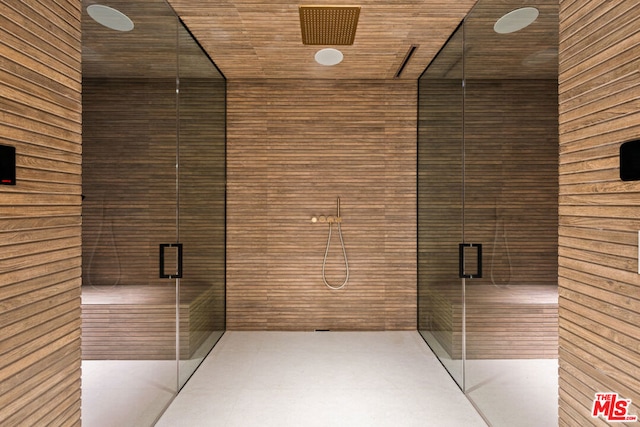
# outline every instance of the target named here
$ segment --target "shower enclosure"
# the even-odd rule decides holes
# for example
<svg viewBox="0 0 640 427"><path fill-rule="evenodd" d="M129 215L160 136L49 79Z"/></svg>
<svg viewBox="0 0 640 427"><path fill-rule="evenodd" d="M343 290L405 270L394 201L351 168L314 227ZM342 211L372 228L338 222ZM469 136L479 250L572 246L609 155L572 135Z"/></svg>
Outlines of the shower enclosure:
<svg viewBox="0 0 640 427"><path fill-rule="evenodd" d="M82 39L83 43L83 265L82 302L83 422L94 427L104 425L137 426L152 425L224 332L225 321L225 80L164 0L110 1L108 6L128 16L134 28L125 32L106 27L88 15L86 8L96 2L83 1Z"/></svg>
<svg viewBox="0 0 640 427"><path fill-rule="evenodd" d="M540 15L531 25L516 32L498 33L493 24L504 14L532 4L518 0L480 0L419 80L418 205L419 331L454 379L492 426L550 426L557 423L557 257L558 195L557 26L558 4L547 0L535 2Z"/></svg>

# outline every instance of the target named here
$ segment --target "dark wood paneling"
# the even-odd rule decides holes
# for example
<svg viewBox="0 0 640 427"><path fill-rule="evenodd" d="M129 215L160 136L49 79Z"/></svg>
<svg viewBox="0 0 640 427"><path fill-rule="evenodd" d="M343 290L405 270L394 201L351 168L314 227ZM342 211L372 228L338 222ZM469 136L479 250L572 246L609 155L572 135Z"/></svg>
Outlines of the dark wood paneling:
<svg viewBox="0 0 640 427"><path fill-rule="evenodd" d="M556 82L551 80L465 80L464 118L460 80L424 79L420 82L419 199L419 238L420 310L419 329L435 332L446 348L459 355L455 342L460 341L461 323L459 308L462 300L461 282L458 278L458 242L464 241L483 244L484 277L467 281L466 305L469 310L467 321L467 356L475 358L555 357L557 340L557 303L552 302L555 292L540 305L528 301L539 293L548 294L547 289L557 287L557 97ZM495 318L492 327L481 314L483 310ZM525 333L527 315L535 326ZM521 301L503 297L514 291ZM475 292L476 287L490 292Z"/></svg>
<svg viewBox="0 0 640 427"><path fill-rule="evenodd" d="M210 77L199 79L182 77L180 81L179 112L179 240L184 246L184 276L180 282L180 303L189 305L188 320L190 334L181 334L181 340L189 340L192 351L213 331L223 331L225 327L225 285L226 233L225 229L226 171L226 103L225 80L211 72Z"/></svg>
<svg viewBox="0 0 640 427"><path fill-rule="evenodd" d="M83 79L84 128L83 221L83 283L87 292L93 292L92 286L103 291L83 303L83 353L86 358L175 358L175 281L158 278L158 244L179 241L184 244L184 276L180 282L181 321L185 322L180 335L190 348L202 342L207 331L224 330L225 268L225 146L224 81L218 77L212 79L180 79L180 106L176 105L175 79ZM146 287L150 301L140 303L139 296L130 301L111 301L129 293L128 286L143 294ZM150 318L146 324L133 327L131 334L127 333L127 323L141 313ZM176 159L179 159L179 198L176 192ZM146 349L139 349L141 341L149 344ZM181 353L189 357L191 352L186 350Z"/></svg>
<svg viewBox="0 0 640 427"><path fill-rule="evenodd" d="M28 425L80 426L80 360L81 166L80 6L77 2L63 0L56 2L0 2L2 9L0 36L3 64L0 74L0 99L2 114L0 125L0 144L16 146L17 186L0 186L0 320L2 327L0 338L0 424L9 426Z"/></svg>
<svg viewBox="0 0 640 427"><path fill-rule="evenodd" d="M227 319L229 329L312 330L316 329L355 330L415 329L416 286L415 260L416 228L415 198L416 84L388 81L263 80L229 82L228 124ZM341 199L342 228L350 269L350 281L342 291L331 291L323 284L321 272L329 225L310 222L313 215L335 215L338 195ZM345 271L335 226L327 267L328 279L333 283L341 283Z"/></svg>
<svg viewBox="0 0 640 427"><path fill-rule="evenodd" d="M130 79L83 79L83 195L83 284L96 286L127 285L172 285L165 279L158 279L158 244L176 242L176 171L177 137L175 79L138 80Z"/></svg>
<svg viewBox="0 0 640 427"><path fill-rule="evenodd" d="M470 286L466 292L466 359L538 359L558 357L558 293L556 285L521 285L511 287L498 287L490 285ZM460 286L456 288L428 289L424 292L423 299L429 302L423 313L428 313L430 323L421 325L422 329L431 332L449 355L457 359L462 358L462 322L463 307Z"/></svg>
<svg viewBox="0 0 640 427"><path fill-rule="evenodd" d="M560 5L560 77L559 81L560 123L559 279L560 289L560 426L605 425L604 421L590 417L595 392L616 392L633 402L632 411L640 400L640 331L637 326L640 322L640 277L637 272L637 250L640 221L637 214L640 186L635 182L623 182L619 180L618 155L620 144L640 135L640 115L638 107L640 96L640 34L637 29L640 11L635 0L611 2L561 0Z"/></svg>
<svg viewBox="0 0 640 427"><path fill-rule="evenodd" d="M137 360L173 359L176 355L176 323L175 290L172 286L157 287L128 285L113 287L96 287L88 286L83 289L82 304L82 359ZM188 297L182 294L180 309L180 358L189 359L210 334L221 328L217 287L209 287Z"/></svg>
<svg viewBox="0 0 640 427"><path fill-rule="evenodd" d="M553 80L505 80L483 81L467 80L465 90L465 223L471 225L465 228L465 241L484 243L485 277L480 280L473 280L472 284L547 285L557 286L557 239L558 171L557 82Z"/></svg>

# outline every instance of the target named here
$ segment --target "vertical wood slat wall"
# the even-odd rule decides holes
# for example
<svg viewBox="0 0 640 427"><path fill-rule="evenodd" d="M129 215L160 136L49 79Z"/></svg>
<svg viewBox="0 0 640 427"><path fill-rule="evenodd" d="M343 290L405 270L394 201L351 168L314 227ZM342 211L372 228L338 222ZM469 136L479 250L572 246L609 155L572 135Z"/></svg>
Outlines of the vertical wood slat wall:
<svg viewBox="0 0 640 427"><path fill-rule="evenodd" d="M81 197L81 156L80 1L60 0L55 2L31 2L1 1L0 49L2 58L0 73L0 108L2 115L0 126L0 144L15 146L17 153L17 186L0 186L0 326L0 425L43 425L72 426L80 424L80 351Z"/></svg>
<svg viewBox="0 0 640 427"><path fill-rule="evenodd" d="M559 78L560 140L559 258L560 386L560 426L609 425L604 420L590 417L595 392L618 392L623 398L632 400L631 414L640 414L640 280L637 260L640 199L640 182L622 182L619 178L618 156L620 143L640 137L640 35L637 24L640 19L640 9L636 0L608 1L560 0L560 74Z"/></svg>
<svg viewBox="0 0 640 427"><path fill-rule="evenodd" d="M227 155L227 328L262 330L369 330L416 329L416 125L417 87L415 82L302 80L232 81L228 82ZM322 265L329 225L310 222L313 215L335 215L338 195L341 199L342 228L350 270L349 282L343 290L331 291L322 282ZM335 226L327 264L327 279L334 285L342 283L345 268Z"/></svg>

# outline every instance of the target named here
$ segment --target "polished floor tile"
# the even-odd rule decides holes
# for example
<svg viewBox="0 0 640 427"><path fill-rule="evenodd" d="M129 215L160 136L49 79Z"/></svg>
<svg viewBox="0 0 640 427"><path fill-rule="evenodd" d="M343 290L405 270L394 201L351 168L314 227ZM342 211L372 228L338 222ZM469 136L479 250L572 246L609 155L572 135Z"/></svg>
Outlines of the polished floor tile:
<svg viewBox="0 0 640 427"><path fill-rule="evenodd" d="M163 410L171 401L177 389L177 370L175 361L152 361L142 360L138 361L126 360L91 360L82 362L82 427L138 427L151 426Z"/></svg>
<svg viewBox="0 0 640 427"><path fill-rule="evenodd" d="M226 426L231 427L344 426L348 427L403 426L473 427L486 425L468 400L454 383L417 332L227 332L157 423L157 427L193 427Z"/></svg>
<svg viewBox="0 0 640 427"><path fill-rule="evenodd" d="M163 416L157 426L301 426L395 426L397 422L409 426L484 425L416 332L334 333L252 332L228 332ZM172 398L177 387L176 361L83 361L82 426L93 427L150 427ZM557 427L557 359L542 360L466 360L466 382L469 398L494 427Z"/></svg>
<svg viewBox="0 0 640 427"><path fill-rule="evenodd" d="M466 360L466 380L468 396L490 422L493 427L558 427L558 359L511 359L505 360L495 359L493 360Z"/></svg>
<svg viewBox="0 0 640 427"><path fill-rule="evenodd" d="M438 343L434 336L428 333L423 333L435 353L439 355L441 362L460 382L464 382L470 400L489 422L492 427L558 427L558 359L474 359L463 361L459 359L452 359Z"/></svg>

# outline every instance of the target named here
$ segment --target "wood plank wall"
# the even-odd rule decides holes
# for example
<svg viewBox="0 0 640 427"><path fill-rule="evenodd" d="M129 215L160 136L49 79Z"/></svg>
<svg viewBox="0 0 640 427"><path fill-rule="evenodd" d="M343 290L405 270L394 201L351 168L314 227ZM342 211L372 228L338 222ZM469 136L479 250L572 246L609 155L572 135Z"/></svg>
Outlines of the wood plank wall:
<svg viewBox="0 0 640 427"><path fill-rule="evenodd" d="M3 0L0 30L0 48L2 59L0 70L0 144L15 146L17 153L17 186L0 186L0 392L0 426L80 426L80 373L81 177L81 155L80 2L68 0L20 2Z"/></svg>
<svg viewBox="0 0 640 427"><path fill-rule="evenodd" d="M158 244L179 241L184 245L184 275L180 283L180 299L183 306L198 300L197 308L192 308L191 314L196 317L206 316L209 321L191 323L195 334L224 329L225 279L225 129L224 80L220 78L205 79L183 78L180 83L180 161L179 230L175 227L178 198L176 194L177 110L174 79L115 79L85 78L83 82L83 165L83 192L86 197L83 203L83 285L90 287L92 304L127 305L127 300L111 303L119 294L126 295L134 287L142 297L146 293L147 302L129 301L137 307L95 307L83 309L89 323L83 330L83 355L87 358L114 358L113 354L122 354L125 359L136 353L145 358L165 358L175 354L175 322L170 322L172 306L175 320L175 292L165 292L166 288L175 289L175 280L158 278ZM132 334L125 342L130 349L113 349L107 344L101 354L104 335L121 335L118 325L129 323L146 303L149 320L136 339ZM151 340L143 352L135 347ZM157 338L143 336L146 330ZM207 305L200 297L207 294ZM102 302L98 292L103 292Z"/></svg>
<svg viewBox="0 0 640 427"><path fill-rule="evenodd" d="M207 336L213 331L225 331L226 285L225 281L226 255L226 84L222 76L212 72L209 78L181 77L179 101L180 175L179 179L180 185L179 205L180 209L179 239L185 247L184 264L184 276L180 283L180 294L181 304L190 304L190 341L199 334Z"/></svg>
<svg viewBox="0 0 640 427"><path fill-rule="evenodd" d="M158 244L176 242L176 110L175 79L110 79L84 78L83 83L83 195L83 285L97 286L136 285L173 286L175 281L158 278Z"/></svg>
<svg viewBox="0 0 640 427"><path fill-rule="evenodd" d="M461 80L425 79L420 83L418 184L419 188L419 330L431 330L449 340L461 330L451 331L452 319L459 317L452 309L462 307L462 293L458 276L458 243L462 242L463 224L466 242L483 243L484 277L467 280L466 309L495 318L506 310L511 314L500 322L483 320L482 315L467 318L467 357L549 357L554 357L557 340L557 319L547 314L555 310L557 279L557 163L558 151L557 108L557 84L555 80L466 80L463 135ZM487 336L500 336L500 345L489 344ZM526 325L517 325L526 318L525 314L535 319ZM462 162L464 166L464 217L463 212ZM548 294L548 298L540 301L539 294ZM463 160L462 144L463 138L465 151Z"/></svg>
<svg viewBox="0 0 640 427"><path fill-rule="evenodd" d="M416 83L395 81L271 80L232 80L228 83L227 214L227 328L252 330L373 330L416 329ZM331 291L323 284L321 271L329 225L311 222L312 215L335 215L338 195L341 199L342 228L350 270L349 282L343 290ZM331 284L341 284L344 277L344 265L335 226L327 264L327 277Z"/></svg>
<svg viewBox="0 0 640 427"><path fill-rule="evenodd" d="M610 425L603 420L590 417L595 392L617 392L623 398L632 400L631 414L640 416L640 286L637 260L640 199L640 183L620 181L618 155L620 144L640 137L640 34L638 27L640 12L637 0L604 1L588 0L560 0L560 65L559 88L560 126L559 274L560 286L560 426Z"/></svg>
<svg viewBox="0 0 640 427"><path fill-rule="evenodd" d="M484 278L473 280L473 285L492 285L492 280L498 285L556 285L557 237L557 131L556 82L549 80L467 80L464 121L465 159L464 216L466 241L484 243ZM457 276L458 262L457 246L451 250L451 259L443 259L443 245L457 244L462 237L462 131L461 102L452 102L451 92L459 91L460 81L427 81L422 83L419 180L421 191L420 232L425 253L421 253L425 281L446 283Z"/></svg>
<svg viewBox="0 0 640 427"><path fill-rule="evenodd" d="M465 83L465 199L464 214L466 242L484 242L484 277L472 280L470 285L557 285L557 231L558 169L557 82L553 80L481 80L467 79Z"/></svg>

